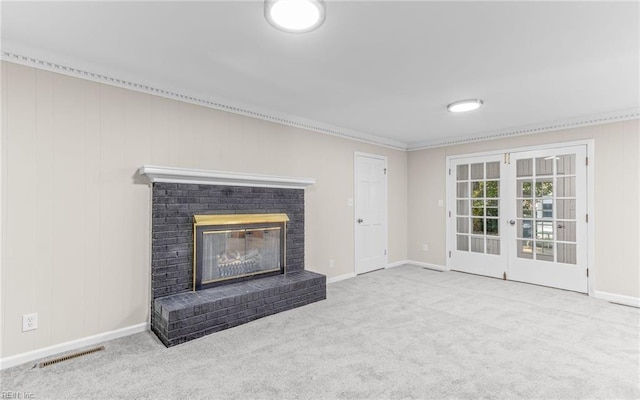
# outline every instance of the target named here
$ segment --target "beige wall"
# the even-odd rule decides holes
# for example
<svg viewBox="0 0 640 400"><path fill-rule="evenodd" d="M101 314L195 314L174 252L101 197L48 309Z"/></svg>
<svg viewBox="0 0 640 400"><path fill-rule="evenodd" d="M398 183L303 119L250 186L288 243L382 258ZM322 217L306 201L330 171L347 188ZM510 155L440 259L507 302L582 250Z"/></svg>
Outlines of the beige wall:
<svg viewBox="0 0 640 400"><path fill-rule="evenodd" d="M595 176L596 290L640 298L640 214L640 129L638 120L407 153L281 125L9 63L2 63L2 131L0 141L1 207L1 342L0 357L6 357L146 322L149 314L150 266L150 189L135 173L144 164L316 178L317 183L306 190L306 267L333 277L353 273L353 208L347 206L347 198L353 198L353 152L357 151L388 156L389 166L389 263L410 259L445 266L445 207L438 207L438 200L445 200L445 157L450 155L585 139L595 139ZM21 333L21 314L38 312L39 329ZM422 252L422 243L429 244L429 252ZM335 260L335 268L329 268L329 259Z"/></svg>
<svg viewBox="0 0 640 400"><path fill-rule="evenodd" d="M624 296L640 297L640 190L640 120L627 121L511 138L409 152L408 169L408 207L410 218L408 222L408 258L413 260L442 266L446 266L446 208L436 206L439 199L446 200L446 157L452 155L490 151L560 142L593 139L595 153L590 165L594 168L595 214L593 220L595 227L595 290ZM429 252L422 251L422 243L429 244Z"/></svg>
<svg viewBox="0 0 640 400"><path fill-rule="evenodd" d="M2 160L2 266L2 298L1 358L146 322L149 318L150 286L150 188L136 176L137 169L144 164L315 178L318 182L306 191L306 268L333 277L353 273L353 207L347 207L347 198L353 198L353 151L387 155L389 166L389 263L406 260L407 208L407 153L281 125L9 63L2 63L2 134L0 145ZM33 312L39 313L39 329L21 333L21 315ZM329 259L335 260L335 268L329 268Z"/></svg>

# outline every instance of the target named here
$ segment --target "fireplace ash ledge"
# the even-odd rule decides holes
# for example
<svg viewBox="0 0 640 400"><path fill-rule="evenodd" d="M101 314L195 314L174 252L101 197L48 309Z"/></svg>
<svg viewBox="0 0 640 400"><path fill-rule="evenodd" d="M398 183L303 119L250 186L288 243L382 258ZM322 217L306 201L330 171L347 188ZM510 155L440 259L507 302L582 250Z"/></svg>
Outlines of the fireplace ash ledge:
<svg viewBox="0 0 640 400"><path fill-rule="evenodd" d="M195 184L237 186L263 187L293 189L304 189L311 185L315 184L315 178L310 178L290 177L217 171L213 170L206 170L156 166L152 165L144 165L137 170L139 174L147 177L150 182Z"/></svg>

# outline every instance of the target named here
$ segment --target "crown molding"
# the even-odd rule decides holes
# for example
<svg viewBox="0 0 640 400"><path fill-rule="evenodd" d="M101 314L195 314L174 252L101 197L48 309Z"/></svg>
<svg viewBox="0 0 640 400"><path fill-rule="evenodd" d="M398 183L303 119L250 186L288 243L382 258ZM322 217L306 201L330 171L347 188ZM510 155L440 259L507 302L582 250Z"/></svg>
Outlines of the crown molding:
<svg viewBox="0 0 640 400"><path fill-rule="evenodd" d="M432 148L443 147L490 140L596 125L640 118L640 108L625 109L603 114L589 115L576 118L530 125L522 127L516 127L473 135L463 135L447 140L440 140L408 143L335 126L330 124L268 110L245 104L234 104L217 100L204 99L186 94L179 93L101 74L3 50L0 54L0 60L6 61L96 82L149 94L250 117L342 138L403 151L415 151Z"/></svg>
<svg viewBox="0 0 640 400"><path fill-rule="evenodd" d="M523 127L512 128L493 132L470 136L464 136L445 141L421 142L410 144L406 150L413 151L464 144L468 143L493 140L509 137L520 136L555 131L570 129L588 126L636 119L640 119L640 108L631 108L612 112L555 121L538 124L534 124Z"/></svg>
<svg viewBox="0 0 640 400"><path fill-rule="evenodd" d="M161 182L166 183L200 184L213 185L237 186L260 187L295 189L303 189L315 183L315 179L311 178L304 178L238 173L207 170L191 169L148 165L144 165L138 169L139 174L147 177L151 183Z"/></svg>
<svg viewBox="0 0 640 400"><path fill-rule="evenodd" d="M297 116L280 113L271 110L261 109L253 105L208 99L198 97L121 79L114 77L32 57L5 51L1 51L0 56L1 60L36 68L109 85L154 95L210 108L242 115L267 121L303 129L351 140L367 143L399 150L406 151L408 146L405 142L353 130Z"/></svg>

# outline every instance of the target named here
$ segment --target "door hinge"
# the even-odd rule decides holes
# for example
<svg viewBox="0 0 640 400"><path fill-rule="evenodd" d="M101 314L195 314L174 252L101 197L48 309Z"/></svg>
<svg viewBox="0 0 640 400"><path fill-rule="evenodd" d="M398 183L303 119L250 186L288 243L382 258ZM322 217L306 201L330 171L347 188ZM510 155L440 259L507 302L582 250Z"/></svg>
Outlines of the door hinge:
<svg viewBox="0 0 640 400"><path fill-rule="evenodd" d="M586 276L589 277L589 270L587 267L586 272Z"/></svg>
<svg viewBox="0 0 640 400"><path fill-rule="evenodd" d="M586 218L585 219L587 224L589 221L589 214L586 214Z"/></svg>
<svg viewBox="0 0 640 400"><path fill-rule="evenodd" d="M449 250L449 258L451 258L452 254L451 250L450 252Z"/></svg>
<svg viewBox="0 0 640 400"><path fill-rule="evenodd" d="M453 216L452 215L451 211L448 212L449 217Z"/></svg>
<svg viewBox="0 0 640 400"><path fill-rule="evenodd" d="M449 167L448 174L451 175L452 169L451 171L451 167L450 169Z"/></svg>
<svg viewBox="0 0 640 400"><path fill-rule="evenodd" d="M387 168L384 168L384 174L387 175Z"/></svg>
<svg viewBox="0 0 640 400"><path fill-rule="evenodd" d="M384 253L384 255L387 255L387 251L385 248Z"/></svg>
<svg viewBox="0 0 640 400"><path fill-rule="evenodd" d="M507 276L506 272L503 272L503 280L507 280Z"/></svg>
<svg viewBox="0 0 640 400"><path fill-rule="evenodd" d="M587 156L585 159L585 165L588 166L589 164L589 159Z"/></svg>

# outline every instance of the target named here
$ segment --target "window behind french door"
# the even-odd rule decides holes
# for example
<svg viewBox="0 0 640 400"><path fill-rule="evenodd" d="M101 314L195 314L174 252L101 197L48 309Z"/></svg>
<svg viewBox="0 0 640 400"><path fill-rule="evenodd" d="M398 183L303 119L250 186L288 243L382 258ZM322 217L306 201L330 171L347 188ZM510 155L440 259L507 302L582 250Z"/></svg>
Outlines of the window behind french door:
<svg viewBox="0 0 640 400"><path fill-rule="evenodd" d="M583 292L587 292L587 250L586 207L587 195L586 172L586 145L482 156L450 158L449 193L449 267L455 270Z"/></svg>

